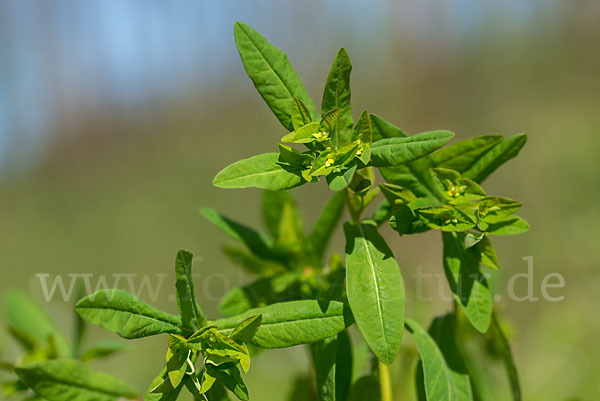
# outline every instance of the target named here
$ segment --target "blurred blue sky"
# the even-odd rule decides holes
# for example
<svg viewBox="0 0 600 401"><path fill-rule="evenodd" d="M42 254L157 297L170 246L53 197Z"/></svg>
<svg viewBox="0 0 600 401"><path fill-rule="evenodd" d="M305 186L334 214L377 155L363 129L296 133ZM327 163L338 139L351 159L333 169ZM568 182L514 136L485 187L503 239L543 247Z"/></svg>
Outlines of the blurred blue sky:
<svg viewBox="0 0 600 401"><path fill-rule="evenodd" d="M52 135L61 126L56 122L66 119L82 110L111 107L115 108L139 107L150 102L167 102L191 90L208 93L231 79L239 79L240 64L235 49L232 34L233 22L239 20L249 23L278 45L293 52L292 59L308 67L315 46L331 48L353 44L358 50L376 55L386 49L386 39L402 34L421 48L425 57L437 48L431 45L441 38L458 47L468 47L489 31L501 28L501 32L513 32L528 28L538 20L551 21L560 4L559 0L505 0L501 1L459 0L441 2L437 0L406 1L314 0L300 2L267 0L251 1L207 0L197 1L127 0L80 1L74 0L1 0L0 8L0 170L27 156L31 159L42 153Z"/></svg>

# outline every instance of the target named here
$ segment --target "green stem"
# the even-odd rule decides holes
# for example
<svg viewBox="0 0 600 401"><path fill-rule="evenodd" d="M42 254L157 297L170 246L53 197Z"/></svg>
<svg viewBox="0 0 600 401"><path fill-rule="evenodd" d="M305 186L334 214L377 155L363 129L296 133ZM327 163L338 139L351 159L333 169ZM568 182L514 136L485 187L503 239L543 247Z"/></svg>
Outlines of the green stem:
<svg viewBox="0 0 600 401"><path fill-rule="evenodd" d="M378 361L379 376L381 397L381 401L392 401L392 394L390 377L389 370L388 366L380 361Z"/></svg>

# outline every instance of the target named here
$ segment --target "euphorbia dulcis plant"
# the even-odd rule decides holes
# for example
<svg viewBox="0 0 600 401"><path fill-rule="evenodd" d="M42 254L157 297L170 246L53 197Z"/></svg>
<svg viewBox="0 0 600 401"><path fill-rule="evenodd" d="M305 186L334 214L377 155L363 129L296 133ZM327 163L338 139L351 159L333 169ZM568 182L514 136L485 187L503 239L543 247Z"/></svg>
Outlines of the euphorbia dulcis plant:
<svg viewBox="0 0 600 401"><path fill-rule="evenodd" d="M243 401L250 397L241 373L249 370L251 351L309 344L315 378L308 384L299 378L290 399L340 401L361 399L391 401L393 397L389 367L407 346L402 334L409 333L420 359L415 375L417 396L422 400L468 401L487 399L486 376L466 354L461 339L466 332L480 336L489 349L505 363L514 400L520 400L520 388L509 345L499 323L484 269L501 269L490 237L523 233L529 225L515 213L522 204L508 198L488 195L480 184L505 162L516 156L526 141L526 136L485 135L448 144L454 134L444 129L409 135L377 115L363 111L355 122L351 108L350 74L353 67L344 48L337 53L327 78L319 112L286 55L246 24L235 23L234 35L242 62L253 84L285 130L273 152L260 154L232 163L217 174L212 183L220 188L263 188L263 215L268 234L243 225L211 209L203 209L202 215L238 243L223 250L230 259L257 278L252 283L230 289L220 304L222 319L208 320L194 297L190 252L179 251L176 261L178 316L162 312L121 290L102 290L81 300L75 308L81 317L127 338L169 335L165 365L147 391L146 400L175 400L185 386L197 399L226 400L232 394ZM387 224L401 237L439 229L443 245L443 269L454 298L452 312L434 318L428 330L406 316L403 272L380 231ZM307 230L289 190L308 184L321 185L323 180L332 192L313 228ZM346 242L345 251L326 257L328 243L347 208L350 220L343 224ZM353 353L365 343L373 363L366 376L353 374ZM371 215L365 211L374 202L379 202ZM349 336L355 326L360 336Z"/></svg>

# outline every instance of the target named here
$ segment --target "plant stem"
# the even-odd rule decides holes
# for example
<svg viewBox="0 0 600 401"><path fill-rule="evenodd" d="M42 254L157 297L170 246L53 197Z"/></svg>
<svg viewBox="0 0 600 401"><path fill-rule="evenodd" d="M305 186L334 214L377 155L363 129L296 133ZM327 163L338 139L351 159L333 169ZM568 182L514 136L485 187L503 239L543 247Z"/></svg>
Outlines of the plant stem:
<svg viewBox="0 0 600 401"><path fill-rule="evenodd" d="M388 366L380 361L378 361L379 376L381 397L381 401L392 401L392 394L390 377L389 370Z"/></svg>

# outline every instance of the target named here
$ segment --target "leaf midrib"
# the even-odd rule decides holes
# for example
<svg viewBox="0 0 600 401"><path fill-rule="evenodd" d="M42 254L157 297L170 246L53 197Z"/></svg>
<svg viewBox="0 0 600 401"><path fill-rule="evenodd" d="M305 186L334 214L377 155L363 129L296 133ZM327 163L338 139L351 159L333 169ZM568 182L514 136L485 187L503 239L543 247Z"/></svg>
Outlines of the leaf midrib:
<svg viewBox="0 0 600 401"><path fill-rule="evenodd" d="M358 227L361 234L361 240L362 240L368 257L369 265L371 268L371 272L373 279L375 287L375 291L379 316L379 320L382 334L386 349L388 349L388 343L386 334L383 322L383 314L381 302L379 294L379 284L375 272L374 264L373 259L362 227L359 223Z"/></svg>

